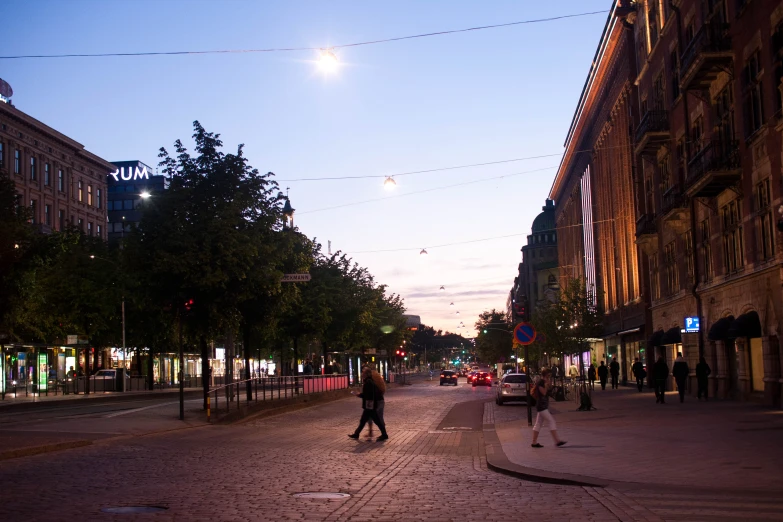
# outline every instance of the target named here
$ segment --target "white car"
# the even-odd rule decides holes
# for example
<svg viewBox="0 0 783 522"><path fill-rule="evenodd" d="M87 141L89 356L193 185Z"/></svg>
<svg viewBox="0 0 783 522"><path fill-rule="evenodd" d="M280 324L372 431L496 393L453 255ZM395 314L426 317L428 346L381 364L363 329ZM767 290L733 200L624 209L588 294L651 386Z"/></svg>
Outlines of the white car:
<svg viewBox="0 0 783 522"><path fill-rule="evenodd" d="M503 376L498 383L496 398L496 403L502 406L505 402L512 401L528 402L527 376L522 373L510 373Z"/></svg>

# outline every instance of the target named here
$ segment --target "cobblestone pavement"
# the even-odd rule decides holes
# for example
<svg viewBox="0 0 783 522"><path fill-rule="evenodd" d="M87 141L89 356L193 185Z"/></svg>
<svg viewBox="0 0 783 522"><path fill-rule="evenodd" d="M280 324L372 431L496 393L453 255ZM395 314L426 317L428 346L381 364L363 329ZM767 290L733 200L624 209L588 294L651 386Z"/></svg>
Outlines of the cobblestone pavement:
<svg viewBox="0 0 783 522"><path fill-rule="evenodd" d="M219 521L250 520L357 520L387 521L424 520L619 520L601 494L583 488L530 483L487 470L481 426L483 402L491 398L491 389L465 387L441 387L428 382L394 389L388 393L385 414L391 439L384 443L348 439L360 416L359 400L352 398L234 426L211 426L130 439L110 441L83 448L0 462L0 520L146 520ZM139 515L116 515L100 512L105 506L165 506L163 513ZM340 492L352 495L344 500L298 500L291 495L301 492Z"/></svg>
<svg viewBox="0 0 783 522"><path fill-rule="evenodd" d="M610 488L588 489L592 494L604 496L607 505L645 506L654 515L666 520L783 520L783 486L781 480L783 413L747 403L711 401L706 403L689 398L681 405L672 393L667 405L656 405L651 393L622 389L593 392L593 398L597 411L577 413L575 404L566 402L550 403L557 422L559 435L570 442L564 447L555 449L545 425L540 440L546 448L536 450L530 447L531 431L527 424L526 408L520 404L498 406L493 403L486 405L485 419L492 419L505 454L511 462L530 468L603 479L614 482Z"/></svg>

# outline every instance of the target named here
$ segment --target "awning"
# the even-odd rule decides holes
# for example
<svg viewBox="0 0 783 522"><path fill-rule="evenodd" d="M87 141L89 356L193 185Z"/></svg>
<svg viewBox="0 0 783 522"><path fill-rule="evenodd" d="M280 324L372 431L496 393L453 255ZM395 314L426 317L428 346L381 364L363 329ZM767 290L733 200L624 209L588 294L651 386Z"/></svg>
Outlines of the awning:
<svg viewBox="0 0 783 522"><path fill-rule="evenodd" d="M728 329L728 338L757 338L762 336L762 330L759 317L756 311L752 311L741 315L732 322Z"/></svg>
<svg viewBox="0 0 783 522"><path fill-rule="evenodd" d="M714 341L727 339L732 337L729 334L729 328L736 318L731 315L720 319L711 326L708 335L708 339Z"/></svg>
<svg viewBox="0 0 783 522"><path fill-rule="evenodd" d="M659 330L655 332L654 332L651 337L648 341L648 346L650 347L659 346L662 344L661 341L664 335L664 331L663 330Z"/></svg>
<svg viewBox="0 0 783 522"><path fill-rule="evenodd" d="M679 344L682 342L681 335L681 330L677 327L673 327L668 330L664 333L662 338L660 342L661 345L666 345Z"/></svg>

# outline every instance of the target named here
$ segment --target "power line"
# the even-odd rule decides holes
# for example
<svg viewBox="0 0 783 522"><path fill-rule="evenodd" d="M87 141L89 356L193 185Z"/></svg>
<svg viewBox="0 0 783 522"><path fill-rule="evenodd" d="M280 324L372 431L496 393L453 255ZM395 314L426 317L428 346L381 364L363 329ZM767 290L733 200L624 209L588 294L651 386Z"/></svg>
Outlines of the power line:
<svg viewBox="0 0 783 522"><path fill-rule="evenodd" d="M247 53L294 52L303 51L313 51L354 47L380 44L398 41L491 29L527 24L550 22L564 19L609 13L607 10L571 14L545 18L527 20L482 26L426 33L351 43L321 47L285 47L258 49L236 49L193 51L168 51L146 52L106 53L61 54L41 55L24 55L0 56L0 59L70 58L120 57L143 56L199 55L214 54Z"/></svg>

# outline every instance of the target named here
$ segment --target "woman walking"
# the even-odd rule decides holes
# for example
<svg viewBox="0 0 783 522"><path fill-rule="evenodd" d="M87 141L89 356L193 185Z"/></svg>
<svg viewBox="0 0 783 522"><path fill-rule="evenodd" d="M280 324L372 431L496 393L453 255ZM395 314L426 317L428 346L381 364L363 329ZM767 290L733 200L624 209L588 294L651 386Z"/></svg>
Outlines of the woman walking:
<svg viewBox="0 0 783 522"><path fill-rule="evenodd" d="M535 424L533 428L533 438L531 446L536 449L544 447L538 443L538 436L545 419L557 447L565 445L566 441L560 440L557 434L555 421L548 409L549 399L549 388L551 380L551 371L547 369L542 371L542 378L536 383L536 387L533 395L536 400L536 407L537 415Z"/></svg>
<svg viewBox="0 0 783 522"><path fill-rule="evenodd" d="M363 386L362 391L358 396L362 401L363 411L358 428L349 437L354 439L358 439L367 422L371 420L377 425L381 432L381 436L375 440L379 442L387 440L388 437L383 419L379 414L379 404L381 415L384 407L383 392L374 381L371 368L364 368L362 372L362 378Z"/></svg>

